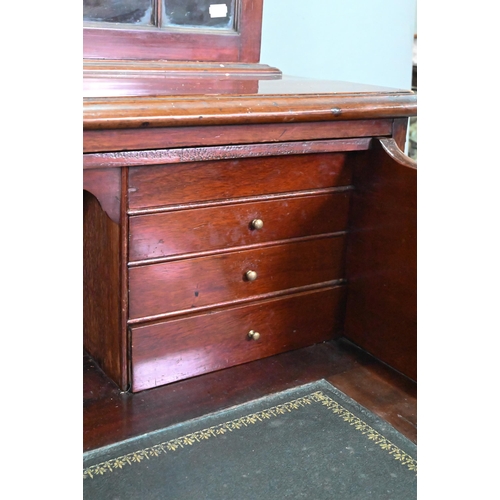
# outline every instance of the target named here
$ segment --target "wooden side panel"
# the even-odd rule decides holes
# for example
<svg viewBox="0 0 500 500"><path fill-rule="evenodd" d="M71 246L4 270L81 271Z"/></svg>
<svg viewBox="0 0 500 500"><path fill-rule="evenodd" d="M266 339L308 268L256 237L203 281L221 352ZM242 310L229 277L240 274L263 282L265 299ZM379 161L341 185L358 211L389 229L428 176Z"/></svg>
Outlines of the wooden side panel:
<svg viewBox="0 0 500 500"><path fill-rule="evenodd" d="M346 153L328 153L324 154L295 155L283 157L269 157L234 160L212 161L175 164L167 168L163 166L133 167L129 169L129 209L135 209L230 198L261 195L311 189L324 188L349 185L351 177L351 170L346 162Z"/></svg>
<svg viewBox="0 0 500 500"><path fill-rule="evenodd" d="M88 192L84 190L83 251L83 284L84 288L83 297L83 327L84 347L99 364L105 373L120 386L123 374L123 366L121 358L123 350L121 335L121 313L120 244L120 227L107 216L94 196Z"/></svg>
<svg viewBox="0 0 500 500"><path fill-rule="evenodd" d="M398 149L393 139L382 139L376 143L374 150L363 154L355 169L354 178L355 189L352 196L351 220L346 259L346 277L348 281L348 290L345 329L345 337L415 381L417 376L417 318L416 314L417 298L416 242L417 218L417 178L416 163L403 155Z"/></svg>
<svg viewBox="0 0 500 500"><path fill-rule="evenodd" d="M202 307L245 300L268 294L343 278L345 236L338 236L294 243L290 243L205 257L195 258L131 268L129 272L130 285L129 306L129 314L131 319L145 318L179 311L190 312ZM251 282L245 276L248 270L257 272L257 278Z"/></svg>
<svg viewBox="0 0 500 500"><path fill-rule="evenodd" d="M210 314L200 314L156 324L132 328L132 388L134 392L270 356L334 338L341 322L344 305L344 287L336 287L296 295L285 298L264 301L244 307L236 307ZM249 339L248 334L250 330L258 331L261 337L257 340Z"/></svg>

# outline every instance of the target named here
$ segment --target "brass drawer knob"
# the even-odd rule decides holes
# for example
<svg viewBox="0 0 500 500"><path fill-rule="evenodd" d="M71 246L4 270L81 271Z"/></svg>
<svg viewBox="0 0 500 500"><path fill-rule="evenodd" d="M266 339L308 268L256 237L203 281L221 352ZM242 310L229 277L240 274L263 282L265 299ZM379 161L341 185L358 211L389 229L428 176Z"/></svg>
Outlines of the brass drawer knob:
<svg viewBox="0 0 500 500"><path fill-rule="evenodd" d="M251 228L254 229L258 230L262 229L264 224L262 220L260 219L253 219L251 223Z"/></svg>
<svg viewBox="0 0 500 500"><path fill-rule="evenodd" d="M248 334L248 337L253 340L258 340L260 337L260 333L253 330L250 330Z"/></svg>
<svg viewBox="0 0 500 500"><path fill-rule="evenodd" d="M255 271L251 270L250 270L245 273L245 276L248 281L253 281L257 279L257 274Z"/></svg>

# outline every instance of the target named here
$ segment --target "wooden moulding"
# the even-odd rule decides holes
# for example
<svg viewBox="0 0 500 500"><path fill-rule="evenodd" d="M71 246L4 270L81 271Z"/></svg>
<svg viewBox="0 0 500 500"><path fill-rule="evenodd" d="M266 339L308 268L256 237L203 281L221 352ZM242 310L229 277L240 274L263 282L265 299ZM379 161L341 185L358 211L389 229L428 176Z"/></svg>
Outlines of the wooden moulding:
<svg viewBox="0 0 500 500"><path fill-rule="evenodd" d="M100 169L110 167L141 166L165 164L172 164L203 161L272 156L350 151L365 150L370 147L371 138L360 138L358 139L343 139L319 141L310 141L249 145L214 146L209 147L171 149L98 153L84 154L83 165L84 169Z"/></svg>
<svg viewBox="0 0 500 500"><path fill-rule="evenodd" d="M86 59L83 63L83 78L110 78L114 79L133 78L183 78L202 77L215 78L227 77L270 78L280 78L282 73L279 69L260 63L214 62L175 61L153 60L118 60Z"/></svg>
<svg viewBox="0 0 500 500"><path fill-rule="evenodd" d="M227 94L252 94L257 93L260 80L280 79L282 75L280 70L265 64L228 62L220 63L212 62L164 61L85 60L83 66L83 92L85 97L142 96L184 94L203 94L206 88L212 86L216 88L218 93Z"/></svg>
<svg viewBox="0 0 500 500"><path fill-rule="evenodd" d="M85 98L83 106L83 122L84 130L114 129L212 125L236 125L262 123L287 123L406 117L416 115L416 96L412 93L393 92L395 93L372 93L334 94L270 95L214 96L210 100L205 96L195 96L123 97Z"/></svg>

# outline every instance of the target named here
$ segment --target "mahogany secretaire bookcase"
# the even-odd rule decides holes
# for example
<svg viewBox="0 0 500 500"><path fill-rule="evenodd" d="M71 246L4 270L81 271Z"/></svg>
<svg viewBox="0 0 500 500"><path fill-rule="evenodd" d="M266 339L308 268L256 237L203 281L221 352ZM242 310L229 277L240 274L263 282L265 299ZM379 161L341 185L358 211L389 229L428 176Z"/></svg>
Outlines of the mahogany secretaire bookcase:
<svg viewBox="0 0 500 500"><path fill-rule="evenodd" d="M408 117L416 114L416 96L413 92L333 81L320 81L283 76L279 70L259 63L262 0L197 1L157 0L110 2L107 8L90 0L84 0L83 188L84 192L84 347L119 388L135 392L343 336L412 379L416 379L416 163L403 154Z"/></svg>

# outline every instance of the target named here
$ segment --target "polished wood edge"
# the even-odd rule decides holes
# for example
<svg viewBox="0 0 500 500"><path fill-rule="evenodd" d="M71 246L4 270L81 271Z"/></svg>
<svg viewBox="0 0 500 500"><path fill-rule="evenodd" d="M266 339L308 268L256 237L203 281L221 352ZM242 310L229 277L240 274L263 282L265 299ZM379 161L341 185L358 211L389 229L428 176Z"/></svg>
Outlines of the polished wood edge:
<svg viewBox="0 0 500 500"><path fill-rule="evenodd" d="M226 76L231 78L236 76L264 79L269 78L279 78L283 75L279 69L262 63L209 62L173 61L151 60L120 60L84 59L83 64L83 78L101 78L105 77L116 78L163 78L201 77L218 78Z"/></svg>
<svg viewBox="0 0 500 500"><path fill-rule="evenodd" d="M417 162L413 159L406 155L399 147L395 139L391 138L377 138L386 153L397 162L403 166L411 168L417 169Z"/></svg>
<svg viewBox="0 0 500 500"><path fill-rule="evenodd" d="M121 369L120 388L124 391L130 390L131 372L130 341L129 336L129 330L127 324L129 304L128 273L128 267L127 265L129 252L128 249L129 242L127 204L128 206L128 169L121 169L121 192L120 235L121 243L120 265L121 307L120 316L121 338L120 336L121 347L120 351L121 355L120 361L121 365Z"/></svg>
<svg viewBox="0 0 500 500"><path fill-rule="evenodd" d="M344 139L317 141L303 141L265 144L247 145L218 146L194 148L165 149L141 151L130 151L107 153L91 153L83 155L83 169L98 169L111 167L142 166L215 160L284 155L366 150L370 148L371 138L360 138L358 139Z"/></svg>
<svg viewBox="0 0 500 500"><path fill-rule="evenodd" d="M412 92L395 91L386 93L320 94L268 95L215 95L209 100L205 95L187 96L135 97L84 98L83 107L83 130L133 128L141 129L155 127L266 123L285 123L403 117L416 116L417 108L416 94Z"/></svg>

